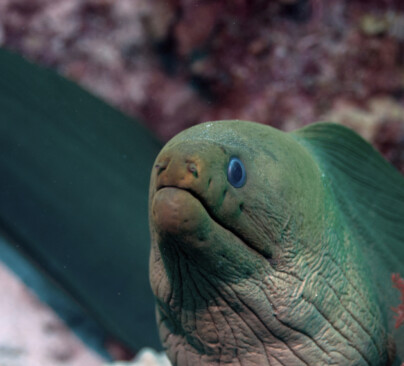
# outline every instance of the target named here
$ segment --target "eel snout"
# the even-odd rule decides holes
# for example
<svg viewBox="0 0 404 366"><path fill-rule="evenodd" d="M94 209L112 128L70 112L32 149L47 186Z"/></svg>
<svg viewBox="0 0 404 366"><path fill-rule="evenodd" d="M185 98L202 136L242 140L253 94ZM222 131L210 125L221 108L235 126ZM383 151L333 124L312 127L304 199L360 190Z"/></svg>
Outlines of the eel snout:
<svg viewBox="0 0 404 366"><path fill-rule="evenodd" d="M157 159L154 168L154 173L155 177L154 184L155 190L168 186L182 188L192 192L201 200L205 200L209 198L208 196L214 193L211 188L211 184L212 180L217 181L215 177L216 166L211 164L212 160L212 155L219 153L213 148L207 149L204 144L197 144L181 144L162 152ZM213 159L216 163L217 159Z"/></svg>
<svg viewBox="0 0 404 366"><path fill-rule="evenodd" d="M192 196L201 203L211 216L215 216L222 203L227 191L226 166L228 158L218 146L213 146L198 142L193 144L185 143L178 144L165 150L157 157L152 176L151 193L152 200L161 188L171 187L183 190L189 192L189 200ZM175 193L172 193L167 199L172 199Z"/></svg>
<svg viewBox="0 0 404 366"><path fill-rule="evenodd" d="M208 164L209 156L212 152L204 148L205 144L197 144L189 145L182 144L174 148L163 151L156 160L152 177L153 183L151 194L152 219L158 233L164 237L172 237L176 243L181 237L183 241L185 236L192 237L198 241L204 237L204 233L210 228L212 202L217 202L220 181L212 168L212 164Z"/></svg>
<svg viewBox="0 0 404 366"><path fill-rule="evenodd" d="M179 156L166 156L155 164L155 166L157 177L156 187L159 189L164 186L170 185L174 186L179 185L184 188L186 187L193 186L199 177L201 168L200 163L195 159Z"/></svg>

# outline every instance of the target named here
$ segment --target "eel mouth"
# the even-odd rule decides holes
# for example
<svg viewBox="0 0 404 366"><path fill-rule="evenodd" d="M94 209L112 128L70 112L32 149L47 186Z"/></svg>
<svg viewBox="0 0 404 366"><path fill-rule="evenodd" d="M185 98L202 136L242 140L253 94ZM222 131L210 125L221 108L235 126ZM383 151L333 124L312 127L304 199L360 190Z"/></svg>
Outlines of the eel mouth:
<svg viewBox="0 0 404 366"><path fill-rule="evenodd" d="M183 234L197 234L209 227L212 222L222 227L224 226L211 214L211 211L204 199L192 189L185 187L173 185L159 185L154 194L152 204L152 211L154 220L158 229L162 232L180 235Z"/></svg>
<svg viewBox="0 0 404 366"><path fill-rule="evenodd" d="M243 246L247 248L254 254L267 259L267 256L248 243L248 241L222 220L216 216L203 197L192 189L187 187L172 185L166 185L162 184L157 186L156 190L153 196L152 207L152 212L154 221L159 231L174 235L195 235L201 238L211 225L218 227L232 236Z"/></svg>
<svg viewBox="0 0 404 366"><path fill-rule="evenodd" d="M219 221L218 219L217 219L213 216L210 208L203 197L192 189L187 187L180 186L174 185L166 185L162 184L157 187L154 197L159 191L166 189L169 189L178 190L186 192L199 202L203 207L206 212L211 218L211 219L217 223L221 226L223 226Z"/></svg>

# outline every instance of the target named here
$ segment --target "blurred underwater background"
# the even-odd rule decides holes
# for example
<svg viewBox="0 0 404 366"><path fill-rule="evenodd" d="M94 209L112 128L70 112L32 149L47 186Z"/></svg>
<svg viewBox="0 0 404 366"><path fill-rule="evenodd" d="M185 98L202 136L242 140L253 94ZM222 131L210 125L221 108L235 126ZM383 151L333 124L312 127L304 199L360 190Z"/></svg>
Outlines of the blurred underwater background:
<svg viewBox="0 0 404 366"><path fill-rule="evenodd" d="M220 1L199 0L0 0L0 104L0 285L5 293L0 300L0 366L97 365L110 361L131 359L143 347L160 348L155 325L153 300L148 281L149 232L147 221L147 200L150 171L155 157L165 141L187 127L210 120L239 119L255 121L290 131L317 121L333 121L350 127L371 143L393 165L404 175L404 2L397 0L249 0Z"/></svg>

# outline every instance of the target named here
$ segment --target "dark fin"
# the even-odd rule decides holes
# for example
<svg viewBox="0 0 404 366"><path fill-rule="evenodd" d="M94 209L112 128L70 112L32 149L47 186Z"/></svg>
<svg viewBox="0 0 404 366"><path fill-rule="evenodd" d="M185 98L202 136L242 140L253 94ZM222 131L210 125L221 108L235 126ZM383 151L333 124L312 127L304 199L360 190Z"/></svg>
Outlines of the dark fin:
<svg viewBox="0 0 404 366"><path fill-rule="evenodd" d="M404 179L372 146L351 130L340 125L328 123L317 123L304 128L293 133L304 146L311 151L317 160L327 180L331 186L337 202L341 210L347 218L352 230L360 237L367 247L373 247L376 253L382 257L388 269L392 272L404 273Z"/></svg>
<svg viewBox="0 0 404 366"><path fill-rule="evenodd" d="M144 346L160 347L155 323L154 302L148 279L149 238L148 219L148 190L150 171L161 144L142 126L65 79L51 72L26 62L20 57L0 50L0 230L6 233L42 269L66 289L111 333L136 350Z"/></svg>

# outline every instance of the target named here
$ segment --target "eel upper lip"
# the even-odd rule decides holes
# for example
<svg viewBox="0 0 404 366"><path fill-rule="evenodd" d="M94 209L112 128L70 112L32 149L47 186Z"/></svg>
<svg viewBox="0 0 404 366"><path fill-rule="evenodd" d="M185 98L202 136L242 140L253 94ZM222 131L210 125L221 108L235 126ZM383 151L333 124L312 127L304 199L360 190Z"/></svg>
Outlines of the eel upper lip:
<svg viewBox="0 0 404 366"><path fill-rule="evenodd" d="M217 222L217 220L213 218L210 210L207 206L207 205L204 199L198 194L193 190L191 188L174 185L168 185L160 184L162 185L158 185L156 189L156 192L162 189L167 188L173 188L183 190L189 193L200 202L205 209L211 217L213 219Z"/></svg>

